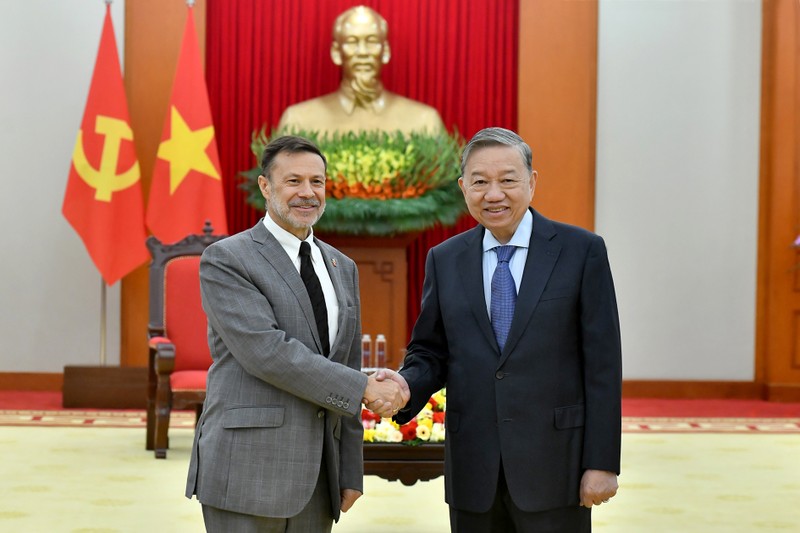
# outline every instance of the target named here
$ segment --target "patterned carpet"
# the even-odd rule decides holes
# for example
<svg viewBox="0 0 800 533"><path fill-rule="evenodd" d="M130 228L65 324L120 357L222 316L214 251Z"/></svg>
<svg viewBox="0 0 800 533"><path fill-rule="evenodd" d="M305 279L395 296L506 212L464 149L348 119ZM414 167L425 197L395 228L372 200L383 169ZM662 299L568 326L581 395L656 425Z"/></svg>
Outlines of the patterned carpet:
<svg viewBox="0 0 800 533"><path fill-rule="evenodd" d="M800 433L800 418L782 417L757 418L729 417L637 417L623 417L623 432L629 433ZM130 428L145 427L145 412L136 410L11 410L0 410L0 426L98 427L121 428ZM178 411L171 414L170 427L191 429L194 425L194 412Z"/></svg>
<svg viewBox="0 0 800 533"><path fill-rule="evenodd" d="M0 426L20 426L83 427L134 428L146 427L146 411L132 410L0 410ZM195 416L193 412L185 411L174 411L170 417L170 428L193 428L195 423Z"/></svg>

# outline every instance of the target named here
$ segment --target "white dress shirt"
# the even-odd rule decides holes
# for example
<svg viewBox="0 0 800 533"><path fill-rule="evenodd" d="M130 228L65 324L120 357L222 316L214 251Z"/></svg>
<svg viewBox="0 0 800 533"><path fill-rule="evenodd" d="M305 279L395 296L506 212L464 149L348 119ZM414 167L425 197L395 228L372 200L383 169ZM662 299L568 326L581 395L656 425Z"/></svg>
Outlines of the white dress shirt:
<svg viewBox="0 0 800 533"><path fill-rule="evenodd" d="M517 294L520 288L532 232L532 214L528 209L513 236L506 245L512 245L518 247L509 263L509 268L515 283ZM484 290L487 312L491 321L491 280L498 262L497 255L493 248L503 245L486 229L483 240L483 254L482 265Z"/></svg>
<svg viewBox="0 0 800 533"><path fill-rule="evenodd" d="M313 241L313 228L305 240L310 246L312 263L316 274L319 279L325 300L328 317L329 345L332 349L338 331L338 321L339 309L338 300L330 276L319 248ZM281 227L271 219L270 215L266 213L264 219L264 224L268 231L276 238L293 262L298 272L300 272L300 260L299 251L301 241L294 235Z"/></svg>

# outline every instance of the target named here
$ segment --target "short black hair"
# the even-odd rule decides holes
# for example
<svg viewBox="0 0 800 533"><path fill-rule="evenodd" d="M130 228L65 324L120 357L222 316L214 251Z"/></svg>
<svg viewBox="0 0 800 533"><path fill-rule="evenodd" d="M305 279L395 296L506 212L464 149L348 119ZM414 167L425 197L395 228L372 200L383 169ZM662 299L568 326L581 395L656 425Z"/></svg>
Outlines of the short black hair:
<svg viewBox="0 0 800 533"><path fill-rule="evenodd" d="M269 173L274 162L275 157L280 153L285 152L292 153L307 152L315 154L322 158L325 170L327 171L327 160L319 148L311 141L302 137L291 135L285 135L272 140L264 149L261 159L261 173L266 179L271 180Z"/></svg>

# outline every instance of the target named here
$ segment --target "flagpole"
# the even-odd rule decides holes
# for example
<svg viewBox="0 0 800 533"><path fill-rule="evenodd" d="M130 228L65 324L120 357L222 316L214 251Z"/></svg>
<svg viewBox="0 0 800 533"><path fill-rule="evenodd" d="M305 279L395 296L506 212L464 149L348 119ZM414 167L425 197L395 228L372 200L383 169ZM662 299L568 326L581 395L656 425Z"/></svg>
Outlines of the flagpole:
<svg viewBox="0 0 800 533"><path fill-rule="evenodd" d="M106 366L106 361L107 335L107 331L106 327L107 323L106 319L107 311L107 296L106 292L107 288L105 281L101 275L101 293L100 340L100 366Z"/></svg>
<svg viewBox="0 0 800 533"><path fill-rule="evenodd" d="M100 339L100 366L106 366L107 358L107 328L106 330L107 322L106 316L107 314L107 285L101 275L101 294ZM110 7L113 0L105 0L105 4Z"/></svg>

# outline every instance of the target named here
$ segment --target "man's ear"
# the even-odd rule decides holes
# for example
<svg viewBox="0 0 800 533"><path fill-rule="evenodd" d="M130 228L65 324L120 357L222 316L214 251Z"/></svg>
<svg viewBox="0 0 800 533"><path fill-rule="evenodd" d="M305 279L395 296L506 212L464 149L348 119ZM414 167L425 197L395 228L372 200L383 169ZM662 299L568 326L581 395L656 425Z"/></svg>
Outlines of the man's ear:
<svg viewBox="0 0 800 533"><path fill-rule="evenodd" d="M462 192L466 199L466 185L465 185L463 176L462 176L458 178L458 184Z"/></svg>
<svg viewBox="0 0 800 533"><path fill-rule="evenodd" d="M268 181L266 177L261 174L258 178L258 184L262 195L265 199L269 199L269 186Z"/></svg>
<svg viewBox="0 0 800 533"><path fill-rule="evenodd" d="M389 61L391 57L391 50L388 42L384 42L382 55L381 58L383 64L387 64Z"/></svg>
<svg viewBox="0 0 800 533"><path fill-rule="evenodd" d="M332 61L335 65L340 66L342 65L342 59L340 47L338 42L334 41L331 46L330 52Z"/></svg>

